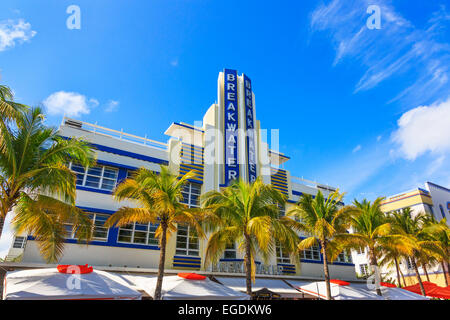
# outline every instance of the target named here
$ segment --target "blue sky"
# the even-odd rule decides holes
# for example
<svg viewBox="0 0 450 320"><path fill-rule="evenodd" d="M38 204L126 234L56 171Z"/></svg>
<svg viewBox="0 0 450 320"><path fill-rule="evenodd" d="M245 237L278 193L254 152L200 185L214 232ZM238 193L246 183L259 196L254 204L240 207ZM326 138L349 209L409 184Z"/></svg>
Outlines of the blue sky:
<svg viewBox="0 0 450 320"><path fill-rule="evenodd" d="M62 118L62 108L82 120L163 141L168 139L163 133L172 121L193 122L202 118L205 111L216 100L218 72L226 67L245 72L252 79L258 118L265 129L280 129L280 151L292 157L285 167L294 175L337 186L348 193L346 203L355 198L386 196L420 186L427 180L450 188L450 3L446 1L373 0L287 1L281 3L253 1L108 1L60 0L22 1L2 0L0 15L0 81L14 89L18 101L32 105L43 104L50 108L49 123L57 126ZM66 8L73 3L81 8L81 30L68 30ZM381 29L367 29L368 5L377 4L381 11Z"/></svg>

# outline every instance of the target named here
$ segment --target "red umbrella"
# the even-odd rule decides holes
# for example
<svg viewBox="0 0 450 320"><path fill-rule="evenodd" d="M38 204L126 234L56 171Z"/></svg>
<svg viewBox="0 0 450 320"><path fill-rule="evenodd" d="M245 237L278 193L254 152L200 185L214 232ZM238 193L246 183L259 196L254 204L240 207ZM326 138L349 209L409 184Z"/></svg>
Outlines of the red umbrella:
<svg viewBox="0 0 450 320"><path fill-rule="evenodd" d="M386 287L396 288L397 286L394 284L384 282L380 282L380 285Z"/></svg>
<svg viewBox="0 0 450 320"><path fill-rule="evenodd" d="M346 281L336 279L332 279L331 278L330 283L337 284L341 286L345 286L350 285L350 283Z"/></svg>
<svg viewBox="0 0 450 320"><path fill-rule="evenodd" d="M425 290L426 295L431 297L447 299L450 299L450 290L446 289L447 288L440 287L435 284L430 282L424 281L423 286ZM421 291L420 286L417 282L417 284L401 288L418 294L422 294Z"/></svg>

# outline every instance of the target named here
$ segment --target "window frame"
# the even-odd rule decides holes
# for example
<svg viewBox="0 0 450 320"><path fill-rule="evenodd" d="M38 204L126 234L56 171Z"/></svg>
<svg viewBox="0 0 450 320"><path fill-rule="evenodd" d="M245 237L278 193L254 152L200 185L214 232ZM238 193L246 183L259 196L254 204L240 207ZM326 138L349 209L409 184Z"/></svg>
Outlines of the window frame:
<svg viewBox="0 0 450 320"><path fill-rule="evenodd" d="M177 255L188 256L192 256L199 257L200 255L200 244L198 236L191 236L191 227L188 225L178 225L177 232L176 244L175 253ZM186 246L184 247L179 247L179 241L182 240L178 238L184 238L186 242ZM194 238L196 239L197 249L194 249L190 248L190 244L194 242L193 239ZM179 232L180 228L186 228L186 235L180 235ZM179 251L184 251L184 253L179 253ZM190 254L192 253L197 253L195 254Z"/></svg>
<svg viewBox="0 0 450 320"><path fill-rule="evenodd" d="M155 237L156 231L159 225L157 224L148 223L147 226L147 230L137 230L136 227L136 222L133 222L131 230L130 228L120 227L118 229L116 242L122 244L128 244L146 246L150 246L159 245L159 240ZM135 236L135 231L140 232L145 232L146 234L146 239L145 243L134 242ZM128 241L120 241L119 239L121 230L124 231L131 231L130 239L129 243ZM154 241L150 244L148 240L152 240ZM150 234L154 234L153 235L152 239L151 239ZM154 229L154 231L152 231L152 226ZM143 224L138 224L141 225L145 225Z"/></svg>
<svg viewBox="0 0 450 320"><path fill-rule="evenodd" d="M322 261L321 252L321 250L319 246L317 245L313 245L315 246L311 246L311 247L301 251L301 255L300 260L305 260L318 261ZM311 253L311 257L313 258L306 257L306 255L307 251ZM315 252L318 256L318 258L316 259L314 258L314 254Z"/></svg>
<svg viewBox="0 0 450 320"><path fill-rule="evenodd" d="M26 241L26 237L24 236L15 236L14 239L13 243L12 248L17 249L21 249L25 248ZM21 241L20 246L17 247L16 245L17 241L20 237L21 239Z"/></svg>
<svg viewBox="0 0 450 320"><path fill-rule="evenodd" d="M175 251L176 255L187 256L191 256L200 257L200 241L197 235L192 237L191 232L191 227L188 225L178 224L177 229ZM202 185L197 183L189 182L183 186L182 194L183 198L180 202L187 205L190 208L196 208L200 207L200 201L201 189ZM197 244L197 249L193 249L189 248L192 241L195 237ZM187 228L186 235L179 235L180 228ZM186 245L182 247L179 247L179 243L185 243L180 241L185 239ZM193 194L197 197L195 201L193 199ZM184 253L179 253L181 251Z"/></svg>
<svg viewBox="0 0 450 320"><path fill-rule="evenodd" d="M290 255L286 253L283 253L283 249L280 243L276 243L276 260L277 264L291 264L291 262Z"/></svg>
<svg viewBox="0 0 450 320"><path fill-rule="evenodd" d="M234 242L231 244L226 246L226 247L223 253L222 258L223 259L237 259L237 252L236 243ZM233 253L233 257L226 257L226 253Z"/></svg>
<svg viewBox="0 0 450 320"><path fill-rule="evenodd" d="M76 163L70 162L69 164L69 168L77 177L76 182L76 186L88 188L105 191L112 192L117 185L119 173L119 169L115 167L99 164L93 167L86 166L86 168ZM89 175L91 177L99 178L98 187L85 185ZM91 168L101 168L101 172L100 176L88 173ZM115 173L115 178L105 177L105 169L113 170ZM103 181L114 181L113 186L111 189L103 187ZM73 165L75 165L83 168L84 172L81 172L73 170ZM82 183L80 185L78 182L78 175L83 175Z"/></svg>
<svg viewBox="0 0 450 320"><path fill-rule="evenodd" d="M109 237L109 232L110 228L107 228L103 226L96 226L95 223L97 216L100 216L109 217L110 215L102 213L89 211L84 212L88 215L93 224L92 227L92 236L93 234L92 240L97 241L103 242L107 242ZM73 224L68 223L64 223L65 226L71 228L69 237L65 237L66 240L75 240L79 239L75 236L76 233L74 229L73 231ZM95 227L107 229L106 230L106 237L104 238L98 237L94 237ZM66 231L69 232L69 230Z"/></svg>
<svg viewBox="0 0 450 320"><path fill-rule="evenodd" d="M338 256L335 261L336 262L340 263L344 263L353 264L353 260L350 252L348 252L342 251Z"/></svg>
<svg viewBox="0 0 450 320"><path fill-rule="evenodd" d="M359 267L360 274L364 276L368 276L369 274L369 267L367 263L365 264L360 264Z"/></svg>
<svg viewBox="0 0 450 320"><path fill-rule="evenodd" d="M102 226L97 226L95 225L96 219L99 216L107 217L105 218L108 219L110 215L106 214L99 213L95 212L86 212L90 215L93 215L92 221L93 223L93 228L92 232L93 236L93 240L106 242L107 241L108 241L109 236L109 232L110 228L104 227L104 222ZM99 237L94 237L95 228L99 228L106 229L106 236L105 238Z"/></svg>

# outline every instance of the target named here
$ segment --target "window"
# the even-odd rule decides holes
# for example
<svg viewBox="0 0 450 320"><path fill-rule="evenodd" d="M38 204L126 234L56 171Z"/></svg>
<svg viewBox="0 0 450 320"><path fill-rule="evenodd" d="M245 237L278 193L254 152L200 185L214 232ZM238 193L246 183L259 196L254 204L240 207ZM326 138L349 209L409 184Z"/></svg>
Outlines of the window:
<svg viewBox="0 0 450 320"><path fill-rule="evenodd" d="M366 264L362 264L358 267L360 267L360 274L366 276L369 274L368 265Z"/></svg>
<svg viewBox="0 0 450 320"><path fill-rule="evenodd" d="M276 248L277 265L281 263L290 264L290 258L288 253L284 252L282 247L281 245L277 243Z"/></svg>
<svg viewBox="0 0 450 320"><path fill-rule="evenodd" d="M445 218L445 213L442 205L440 204L439 206L442 217L443 218Z"/></svg>
<svg viewBox="0 0 450 320"><path fill-rule="evenodd" d="M108 233L109 229L105 227L104 226L104 222L105 223L109 216L109 215L100 214L96 213L92 213L90 216L93 222L93 228L94 226L93 233L93 238L96 240L107 240L108 236Z"/></svg>
<svg viewBox="0 0 450 320"><path fill-rule="evenodd" d="M155 236L156 228L157 230L158 225L149 223L150 224L143 224L136 223L121 227L120 226L118 233L118 242L123 243L129 243L147 245L158 245L158 240Z"/></svg>
<svg viewBox="0 0 450 320"><path fill-rule="evenodd" d="M21 236L17 236L19 237L15 237L13 245L13 248L21 249L25 247L26 238Z"/></svg>
<svg viewBox="0 0 450 320"><path fill-rule="evenodd" d="M236 244L233 242L234 243L230 244L227 245L223 255L224 260L225 259L236 259L237 256L236 251Z"/></svg>
<svg viewBox="0 0 450 320"><path fill-rule="evenodd" d="M348 263L352 263L353 262L352 259L350 252L346 252L344 251L339 254L336 260L336 262Z"/></svg>
<svg viewBox="0 0 450 320"><path fill-rule="evenodd" d="M199 207L200 203L199 199L201 191L201 186L200 184L192 183L188 183L183 186L182 194L182 198L183 197L180 202L186 204L190 207L188 208L195 207Z"/></svg>
<svg viewBox="0 0 450 320"><path fill-rule="evenodd" d="M126 178L128 179L131 178L133 174L137 172L137 170L133 170L129 169L127 170L127 174Z"/></svg>
<svg viewBox="0 0 450 320"><path fill-rule="evenodd" d="M279 212L279 217L282 217L286 215L286 209L284 205L282 206L278 204Z"/></svg>
<svg viewBox="0 0 450 320"><path fill-rule="evenodd" d="M365 253L365 248L358 248L357 251L358 254L362 254Z"/></svg>
<svg viewBox="0 0 450 320"><path fill-rule="evenodd" d="M104 224L110 215L89 212L89 216L92 221L93 225L93 233L92 235L94 240L101 240L105 241L108 239L108 235L109 229L105 227L104 228ZM65 223L66 233L66 239L76 239L76 230L74 230L73 224Z"/></svg>
<svg viewBox="0 0 450 320"><path fill-rule="evenodd" d="M176 254L191 256L199 256L199 242L198 237L194 231L190 226L184 225L178 225L176 245Z"/></svg>
<svg viewBox="0 0 450 320"><path fill-rule="evenodd" d="M176 254L192 256L199 256L199 241L197 236L193 230L187 225L178 225L176 245ZM199 199L201 191L201 185L194 183L188 183L183 186L181 203L187 204L189 208L195 207L199 207L200 203Z"/></svg>
<svg viewBox="0 0 450 320"><path fill-rule="evenodd" d="M411 260L408 258L406 258L406 265L408 269L413 269L413 266Z"/></svg>
<svg viewBox="0 0 450 320"><path fill-rule="evenodd" d="M319 246L315 245L311 247L302 251L302 255L301 253L300 255L302 259L315 260L320 261L320 250Z"/></svg>
<svg viewBox="0 0 450 320"><path fill-rule="evenodd" d="M70 165L70 169L76 173L77 178L76 183L78 186L82 186L109 191L113 190L116 184L118 175L118 169L110 167L105 166L101 166L87 167L86 169L80 165L72 163Z"/></svg>
<svg viewBox="0 0 450 320"><path fill-rule="evenodd" d="M76 236L75 231L73 225L69 223L65 223L64 225L66 230L66 239L76 239Z"/></svg>

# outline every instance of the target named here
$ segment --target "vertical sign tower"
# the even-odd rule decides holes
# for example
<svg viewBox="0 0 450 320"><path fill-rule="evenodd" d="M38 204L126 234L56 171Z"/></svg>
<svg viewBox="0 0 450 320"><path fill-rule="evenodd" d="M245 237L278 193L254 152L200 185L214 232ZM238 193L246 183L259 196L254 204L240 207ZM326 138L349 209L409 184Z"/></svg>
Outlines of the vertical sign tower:
<svg viewBox="0 0 450 320"><path fill-rule="evenodd" d="M239 178L238 147L238 127L239 114L238 97L238 83L237 71L226 69L224 71L224 146L224 185L228 185L231 181Z"/></svg>
<svg viewBox="0 0 450 320"><path fill-rule="evenodd" d="M253 99L253 95L251 81L244 73L243 77L243 81L245 101L245 116L246 138L246 143L247 147L246 151L247 155L246 155L248 171L248 182L254 182L257 176L256 161L255 135L254 116Z"/></svg>
<svg viewBox="0 0 450 320"><path fill-rule="evenodd" d="M223 74L223 83L219 83L219 87L219 92L223 92L223 97L219 97L220 107L222 111L221 116L223 119L223 133L224 137L223 154L224 158L223 182L222 186L228 186L232 180L245 177L250 182L254 182L257 177L257 159L255 129L255 120L254 99L251 80L246 75L238 76L237 70L224 69ZM244 162L246 163L240 163L239 159ZM223 84L223 91L220 90Z"/></svg>

